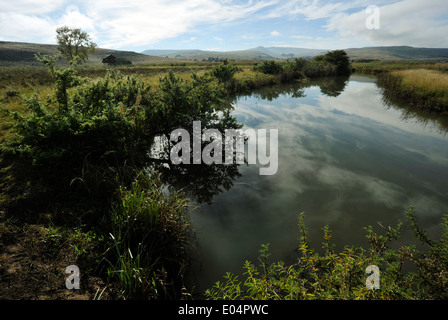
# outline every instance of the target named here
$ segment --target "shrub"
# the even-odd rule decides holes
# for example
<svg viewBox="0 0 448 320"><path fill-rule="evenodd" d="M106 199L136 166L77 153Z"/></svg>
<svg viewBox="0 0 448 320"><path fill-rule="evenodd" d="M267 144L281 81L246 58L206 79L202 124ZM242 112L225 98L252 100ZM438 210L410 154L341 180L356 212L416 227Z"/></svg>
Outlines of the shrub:
<svg viewBox="0 0 448 320"><path fill-rule="evenodd" d="M227 59L223 61L223 64L216 66L211 70L211 74L217 78L220 84L221 83L228 83L234 79L234 74L241 70L237 67L237 66L229 64L228 60Z"/></svg>
<svg viewBox="0 0 448 320"><path fill-rule="evenodd" d="M230 272L226 274L222 283L218 281L213 287L205 292L207 299L289 299L293 300L300 299L342 299L346 300L365 299L389 299L393 300L428 299L448 299L448 221L446 216L443 220L443 233L440 241L430 241L427 236L418 226L414 213L414 208L410 207L406 213L411 228L418 239L429 245L429 251L417 251L414 246L402 246L397 250L390 249L389 243L398 238L401 232L402 222L394 228L388 228L383 236L374 232L372 227L365 228L371 248L353 247L346 246L340 253L335 252L328 226L324 227L323 255L318 253L310 246L303 213L299 218L299 227L301 234L299 245L300 255L296 264L288 266L281 262L268 264L268 245L263 245L260 254L260 266L256 267L252 262L247 261L244 265L246 279L242 282ZM376 265L381 269L379 289L371 290L366 287L366 268L370 265ZM413 262L417 268L417 272L403 273L402 268L405 262Z"/></svg>
<svg viewBox="0 0 448 320"><path fill-rule="evenodd" d="M72 181L81 177L86 167L96 167L98 172L104 172L103 168L118 168L126 164L134 168L141 168L150 160L146 155L153 143L154 137L159 134L169 136L173 129L182 128L192 130L192 124L194 120L202 121L204 128L220 126L221 121L229 121L228 117L221 120L220 111L224 111L230 105L224 106L224 88L214 87L211 77L192 75L190 82L183 80L171 73L160 79L160 87L152 89L134 76L124 76L116 71L109 71L105 77L98 80L88 80L77 76L73 65L67 69L57 71L51 58L44 58L57 84L55 95L46 101L42 101L36 96L24 100L29 112L25 115L15 112L9 112L16 122L13 128L15 139L2 146L4 158L18 170L26 170L23 183L27 184L30 179L36 178L41 186L40 190L46 190L50 195L63 197L76 195L68 192ZM93 185L85 189L95 189Z"/></svg>
<svg viewBox="0 0 448 320"><path fill-rule="evenodd" d="M281 73L283 69L283 67L280 63L273 60L269 60L271 61L264 61L260 64L255 65L254 67L254 71L257 71L262 73L265 74L277 75Z"/></svg>

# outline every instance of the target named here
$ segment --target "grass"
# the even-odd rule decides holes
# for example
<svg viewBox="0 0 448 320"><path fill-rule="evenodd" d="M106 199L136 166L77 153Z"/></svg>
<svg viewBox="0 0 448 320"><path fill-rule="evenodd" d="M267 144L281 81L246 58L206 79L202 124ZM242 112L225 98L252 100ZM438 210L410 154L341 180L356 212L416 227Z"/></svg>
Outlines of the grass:
<svg viewBox="0 0 448 320"><path fill-rule="evenodd" d="M167 294L168 290L172 294L177 290L169 290L168 284L161 285L160 281L165 281L167 275L174 280L184 273L182 269L186 267L189 225L187 214L188 204L187 198L180 193L172 190L169 195L165 194L165 186L162 182L159 175L143 171L136 178L129 188L120 188L120 195L111 215L113 230L110 235L113 241L113 250L116 256L108 269L108 274L112 279L118 279L122 288L120 294L125 298L156 298L161 295L162 289ZM156 271L163 274L156 275Z"/></svg>
<svg viewBox="0 0 448 320"><path fill-rule="evenodd" d="M435 70L421 69L413 69L411 70L393 71L391 74L394 76L400 76L403 80L402 85L411 87L413 89L419 89L423 90L429 94L444 94L448 93L448 73L443 73L439 71Z"/></svg>
<svg viewBox="0 0 448 320"><path fill-rule="evenodd" d="M400 70L419 69L440 70L438 71L448 72L448 63L437 62L413 61L390 61L368 60L356 60L352 63L352 67L356 73L363 74L368 74L377 75L382 73L386 73L392 71Z"/></svg>
<svg viewBox="0 0 448 320"><path fill-rule="evenodd" d="M448 72L444 72L437 70L423 69L419 69L397 70L378 75L378 84L382 89L386 97L392 101L397 100L403 100L415 107L428 110L439 112L443 115L448 115Z"/></svg>
<svg viewBox="0 0 448 320"><path fill-rule="evenodd" d="M437 112L445 115L448 110L448 63L429 61L390 61L368 60L359 60L352 63L352 68L357 74L368 75L375 75L378 79L377 85L382 88L385 99L392 104L406 104L413 108Z"/></svg>

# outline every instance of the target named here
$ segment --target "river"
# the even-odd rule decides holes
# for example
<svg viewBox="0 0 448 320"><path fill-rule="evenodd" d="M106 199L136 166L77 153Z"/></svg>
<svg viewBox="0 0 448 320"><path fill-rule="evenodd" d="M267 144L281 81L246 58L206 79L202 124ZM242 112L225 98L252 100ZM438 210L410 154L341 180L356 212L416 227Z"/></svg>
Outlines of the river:
<svg viewBox="0 0 448 320"><path fill-rule="evenodd" d="M337 250L346 245L367 246L366 233L362 228L371 225L380 233L380 226L394 226L400 221L406 221L405 212L409 204L416 207L415 213L423 228L434 238L440 236L441 215L448 214L448 135L439 122L415 114L385 101L374 79L359 76L344 79L338 78L315 81L307 86L292 84L268 88L235 99L233 115L247 128L260 129L278 129L278 172L273 176L260 176L257 165L241 165L231 187L215 195L210 203L203 203L191 213L191 223L196 235L196 245L192 251L193 256L190 279L196 286L196 293L209 288L228 271L242 276L242 266L247 258L257 264L258 250L269 242L272 261L292 262L296 259L299 233L297 225L299 213L304 212L312 246L318 249L321 245L324 225L329 225ZM412 241L412 232L404 232L399 242Z"/></svg>

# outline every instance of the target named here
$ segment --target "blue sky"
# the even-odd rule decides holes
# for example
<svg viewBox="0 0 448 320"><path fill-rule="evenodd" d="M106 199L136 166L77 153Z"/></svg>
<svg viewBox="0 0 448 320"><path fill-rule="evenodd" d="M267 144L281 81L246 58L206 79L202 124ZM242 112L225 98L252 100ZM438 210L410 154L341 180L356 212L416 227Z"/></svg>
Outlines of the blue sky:
<svg viewBox="0 0 448 320"><path fill-rule="evenodd" d="M55 29L63 25L80 28L90 34L95 42L101 47L135 51L140 52L146 49L195 49L225 51L246 49L261 46L282 46L327 49L337 49L370 46L408 45L418 47L448 47L448 5L446 0L396 0L392 1L354 0L293 0L289 1L271 0L169 0L162 1L150 0L80 0L76 1L56 0L0 0L0 40L55 44ZM365 10L370 4L379 8L379 29L370 29L365 26L370 14Z"/></svg>

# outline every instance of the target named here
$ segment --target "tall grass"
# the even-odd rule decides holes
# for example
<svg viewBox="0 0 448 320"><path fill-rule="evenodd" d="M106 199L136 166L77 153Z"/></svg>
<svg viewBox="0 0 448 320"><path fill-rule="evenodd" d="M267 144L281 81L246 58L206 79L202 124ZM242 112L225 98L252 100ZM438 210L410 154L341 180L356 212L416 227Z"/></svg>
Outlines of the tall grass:
<svg viewBox="0 0 448 320"><path fill-rule="evenodd" d="M352 62L352 67L356 73L363 74L367 74L376 75L389 72L398 70L421 69L425 69L436 70L444 72L448 72L448 64L439 62L412 61L381 61L377 60L364 62L361 60Z"/></svg>
<svg viewBox="0 0 448 320"><path fill-rule="evenodd" d="M392 71L378 76L378 85L383 89L384 95L391 99L403 99L412 105L425 109L438 111L448 115L448 74L437 70L419 69L414 69L410 70L402 70Z"/></svg>
<svg viewBox="0 0 448 320"><path fill-rule="evenodd" d="M121 293L123 298L161 298L175 298L171 296L176 292L180 292L178 286L182 285L181 275L187 261L189 228L189 224L187 215L188 201L179 191L170 190L161 180L159 174L154 174L143 170L129 187L121 187L111 214L111 223L112 229L110 234L114 255L110 258L110 265L108 273L114 280L118 280L121 286ZM165 282L167 278L174 279L175 283L169 284Z"/></svg>

